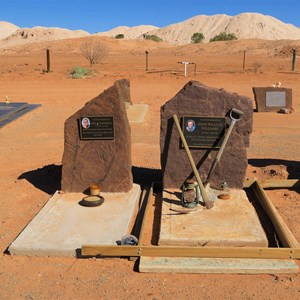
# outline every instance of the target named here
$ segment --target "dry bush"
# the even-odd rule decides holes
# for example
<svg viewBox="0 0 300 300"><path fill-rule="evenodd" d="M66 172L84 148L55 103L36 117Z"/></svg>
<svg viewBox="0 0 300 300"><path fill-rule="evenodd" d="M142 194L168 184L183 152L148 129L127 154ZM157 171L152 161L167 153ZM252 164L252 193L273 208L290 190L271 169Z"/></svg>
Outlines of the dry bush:
<svg viewBox="0 0 300 300"><path fill-rule="evenodd" d="M261 70L262 64L260 62L257 62L253 63L253 69L255 73L256 73Z"/></svg>
<svg viewBox="0 0 300 300"><path fill-rule="evenodd" d="M100 62L106 57L108 53L108 49L106 45L99 41L92 40L88 40L90 41L87 41L81 45L81 51L84 57L89 61L90 65L91 68L92 66L92 65Z"/></svg>

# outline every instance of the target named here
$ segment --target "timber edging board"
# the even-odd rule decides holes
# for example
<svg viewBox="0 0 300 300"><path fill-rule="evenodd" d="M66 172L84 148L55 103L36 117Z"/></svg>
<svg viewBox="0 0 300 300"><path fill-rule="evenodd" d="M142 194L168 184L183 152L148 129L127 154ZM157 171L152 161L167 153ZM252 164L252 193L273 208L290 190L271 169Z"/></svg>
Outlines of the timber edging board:
<svg viewBox="0 0 300 300"><path fill-rule="evenodd" d="M218 258L253 258L276 259L300 259L300 247L298 242L292 234L282 219L274 206L270 205L271 202L263 190L263 188L290 188L300 186L299 180L290 180L276 181L272 180L266 181L249 181L245 182L244 188L252 188L259 200L271 220L282 243L285 248L271 248L249 247L199 247L155 246L145 246L141 245L133 246L83 245L81 249L81 256L96 257L139 257L143 256L160 257L195 257Z"/></svg>

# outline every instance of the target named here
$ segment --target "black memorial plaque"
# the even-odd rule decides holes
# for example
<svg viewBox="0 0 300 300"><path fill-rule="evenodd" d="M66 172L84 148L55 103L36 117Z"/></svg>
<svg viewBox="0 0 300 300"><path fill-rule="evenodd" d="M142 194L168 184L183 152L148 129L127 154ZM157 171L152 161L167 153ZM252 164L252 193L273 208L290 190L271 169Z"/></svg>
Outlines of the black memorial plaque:
<svg viewBox="0 0 300 300"><path fill-rule="evenodd" d="M225 132L225 128L226 124L225 122L226 118L222 117L212 117L190 116L184 116L183 119L183 124L182 122L184 136L189 147L192 148L220 148Z"/></svg>
<svg viewBox="0 0 300 300"><path fill-rule="evenodd" d="M114 139L114 123L113 116L87 116L85 117L80 117L79 119L80 139L85 140L99 140Z"/></svg>

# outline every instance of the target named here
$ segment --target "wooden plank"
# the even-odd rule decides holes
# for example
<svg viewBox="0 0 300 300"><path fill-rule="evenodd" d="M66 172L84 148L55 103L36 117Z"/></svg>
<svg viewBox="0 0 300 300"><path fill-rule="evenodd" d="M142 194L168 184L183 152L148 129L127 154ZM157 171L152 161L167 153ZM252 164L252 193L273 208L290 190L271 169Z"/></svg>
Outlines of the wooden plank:
<svg viewBox="0 0 300 300"><path fill-rule="evenodd" d="M262 187L263 188L267 189L268 188L293 188L300 187L300 180L298 179L288 179L286 180L266 180L258 181ZM243 184L243 188L245 189L247 188L251 188L254 183L257 181L255 180L245 180Z"/></svg>
<svg viewBox="0 0 300 300"><path fill-rule="evenodd" d="M142 256L165 257L186 257L227 258L263 258L270 259L268 258L279 259L300 259L300 249L284 248L270 248L248 247L192 247L158 246L123 246L83 245L81 251L81 256L117 257Z"/></svg>
<svg viewBox="0 0 300 300"><path fill-rule="evenodd" d="M271 221L278 235L280 240L284 247L295 248L300 248L300 245L291 232L281 217L279 213L273 204L269 199L266 194L259 182L257 181L256 183L252 185L253 190Z"/></svg>
<svg viewBox="0 0 300 300"><path fill-rule="evenodd" d="M153 181L150 188L147 192L146 199L143 201L146 201L146 206L143 219L142 222L139 236L139 240L138 244L139 246L143 245L144 235L144 233L148 217L151 204L151 202L150 200L153 195Z"/></svg>
<svg viewBox="0 0 300 300"><path fill-rule="evenodd" d="M218 273L227 274L262 274L269 273L274 274L295 273L299 272L299 268L295 261L290 260L270 259L250 259L244 258L240 259L234 258L194 258L160 257L141 257L139 264L139 272L154 272L156 273L161 272L184 273L205 273L214 274Z"/></svg>
<svg viewBox="0 0 300 300"><path fill-rule="evenodd" d="M291 188L300 187L300 180L296 179L290 179L286 180L267 180L259 181L259 185L260 184L262 188Z"/></svg>
<svg viewBox="0 0 300 300"><path fill-rule="evenodd" d="M136 220L136 222L134 230L134 236L138 238L138 244L141 245L142 243L142 235L143 233L146 220L146 216L145 215L148 204L149 196L150 198L150 193L152 192L151 188L147 188L149 189L147 190L144 189L141 194L141 201L139 209ZM139 258L136 256L134 256L129 258L130 261L135 261Z"/></svg>

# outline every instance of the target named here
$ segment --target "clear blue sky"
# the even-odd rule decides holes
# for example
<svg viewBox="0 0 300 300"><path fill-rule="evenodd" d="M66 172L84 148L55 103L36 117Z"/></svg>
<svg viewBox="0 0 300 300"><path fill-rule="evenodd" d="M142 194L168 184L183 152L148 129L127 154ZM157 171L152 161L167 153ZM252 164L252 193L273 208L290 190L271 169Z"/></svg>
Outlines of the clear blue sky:
<svg viewBox="0 0 300 300"><path fill-rule="evenodd" d="M120 26L154 25L160 27L162 27L185 20L197 15L204 15L225 14L232 16L245 12L254 12L272 16L286 23L290 23L300 28L300 0L171 0L116 0L105 1L97 0L0 0L0 21L8 21L20 27L32 27L36 26L55 27L59 27L71 29L82 29L92 33L109 30L115 27Z"/></svg>

